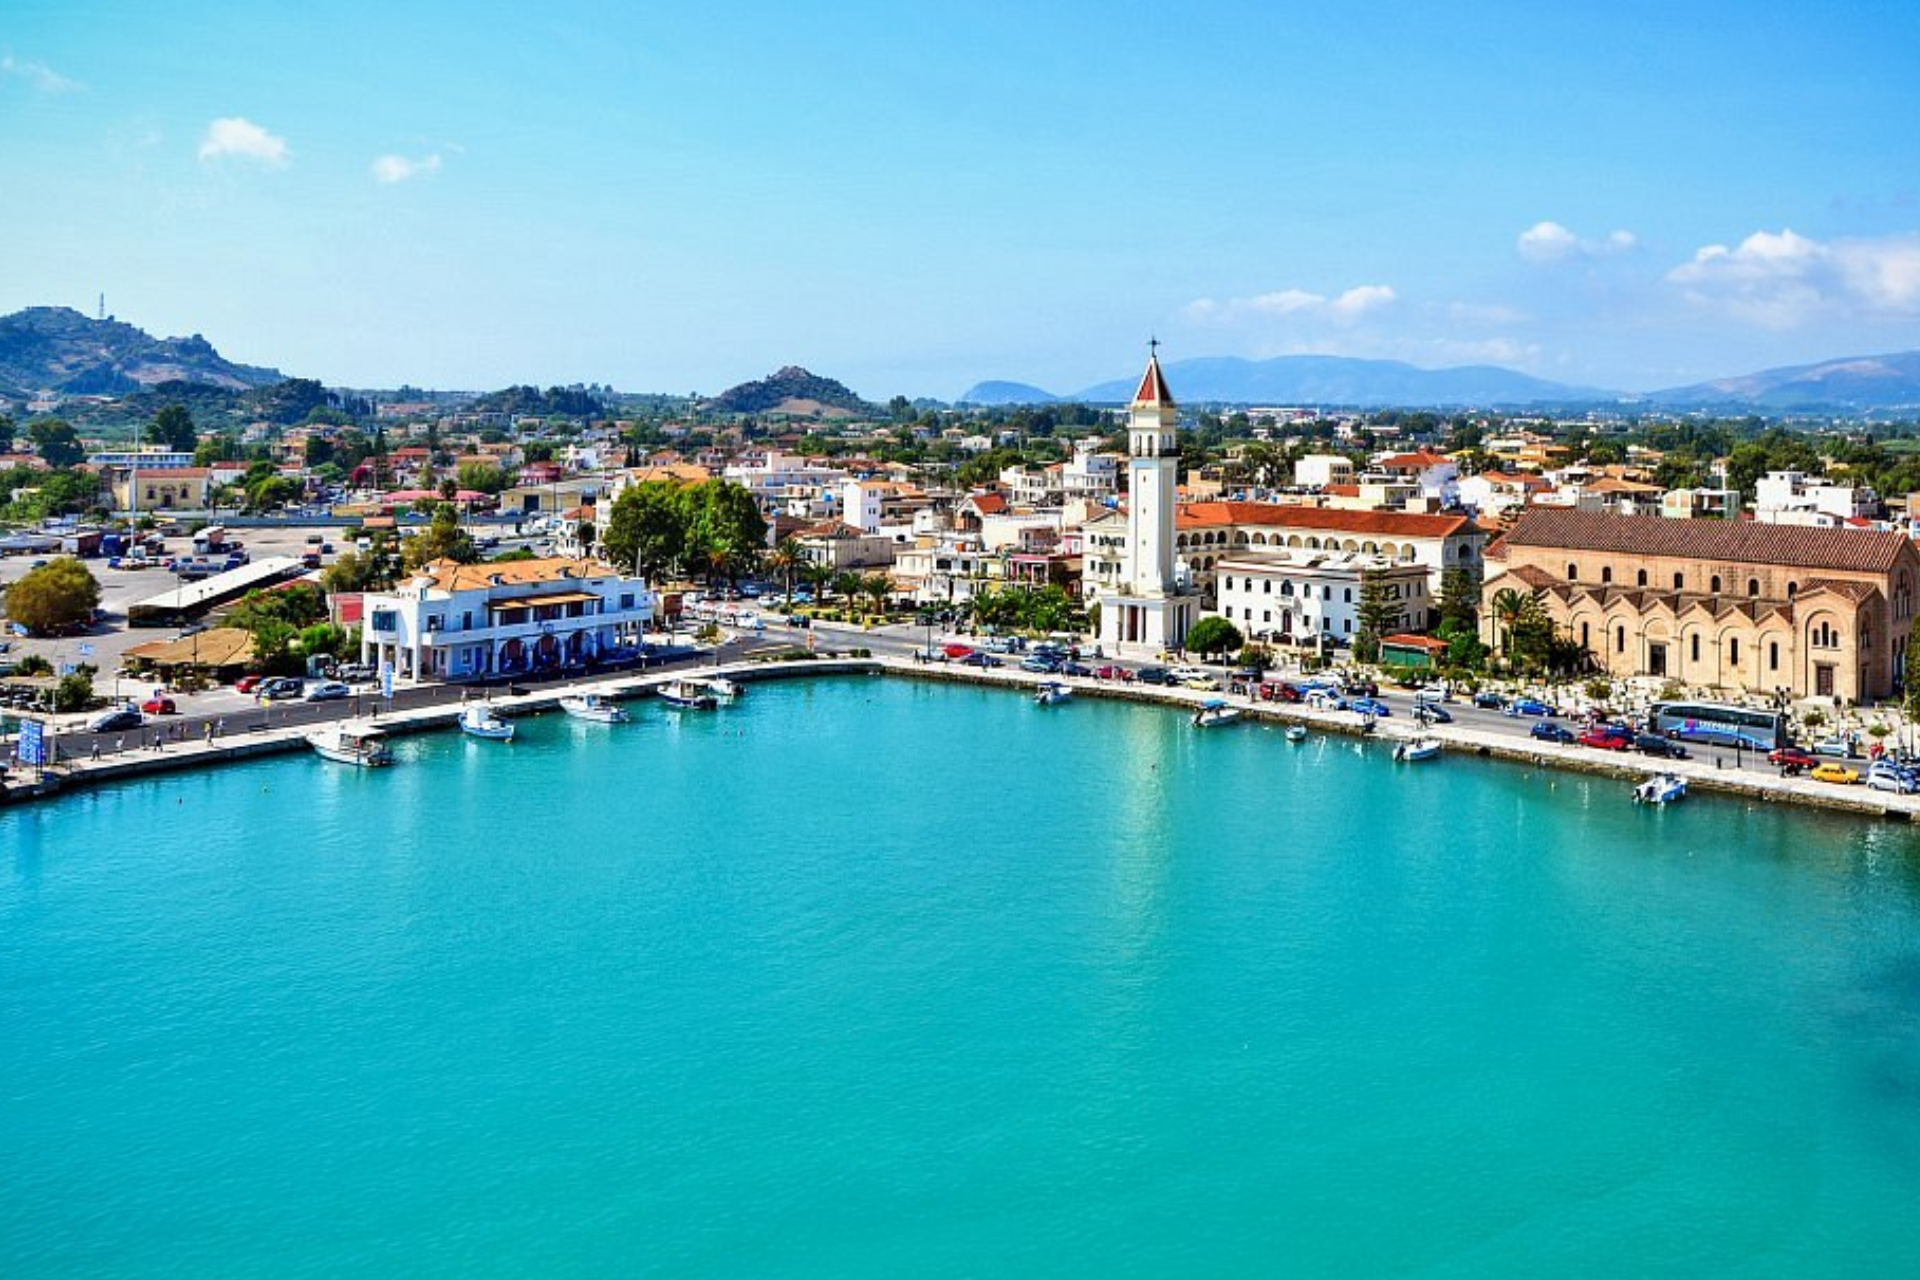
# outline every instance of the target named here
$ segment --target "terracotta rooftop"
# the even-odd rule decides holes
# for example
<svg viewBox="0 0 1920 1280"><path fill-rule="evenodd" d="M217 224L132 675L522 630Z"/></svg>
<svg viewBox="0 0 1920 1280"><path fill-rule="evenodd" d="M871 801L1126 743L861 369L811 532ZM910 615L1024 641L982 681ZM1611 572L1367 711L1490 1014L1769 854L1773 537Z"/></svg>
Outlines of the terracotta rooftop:
<svg viewBox="0 0 1920 1280"><path fill-rule="evenodd" d="M478 590L493 584L493 578L498 577L500 586L522 586L615 576L618 572L610 566L593 560L562 557L549 557L541 559L463 564L448 560L433 561L408 580L413 585L425 584L442 591Z"/></svg>
<svg viewBox="0 0 1920 1280"><path fill-rule="evenodd" d="M1133 401L1137 405L1158 405L1173 406L1175 402L1167 386L1155 353L1151 356Z"/></svg>
<svg viewBox="0 0 1920 1280"><path fill-rule="evenodd" d="M1328 509L1295 504L1232 501L1202 502L1185 503L1175 509L1176 529L1183 530L1242 525L1277 526L1335 532L1413 537L1441 537L1472 530L1471 520L1464 516Z"/></svg>
<svg viewBox="0 0 1920 1280"><path fill-rule="evenodd" d="M1864 572L1890 572L1909 544L1903 534L1867 530L1818 528L1707 519L1672 519L1656 516L1623 516L1564 509L1529 507L1502 540L1506 547L1537 547L1789 567Z"/></svg>

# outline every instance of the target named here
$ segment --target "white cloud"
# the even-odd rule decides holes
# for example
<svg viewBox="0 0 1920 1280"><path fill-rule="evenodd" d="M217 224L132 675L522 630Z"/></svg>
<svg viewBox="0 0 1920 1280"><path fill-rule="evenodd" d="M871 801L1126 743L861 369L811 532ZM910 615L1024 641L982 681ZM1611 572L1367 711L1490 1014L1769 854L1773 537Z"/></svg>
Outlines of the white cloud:
<svg viewBox="0 0 1920 1280"><path fill-rule="evenodd" d="M417 160L394 154L378 156L371 164L370 171L375 180L384 185L392 185L407 181L413 178L437 173L443 164L440 154L433 154Z"/></svg>
<svg viewBox="0 0 1920 1280"><path fill-rule="evenodd" d="M1354 324L1371 312L1389 307L1398 299L1395 290L1386 285L1360 285L1333 297L1293 288L1221 301L1205 298L1195 300L1182 309L1183 316L1196 324L1231 325L1257 319L1289 318L1330 320L1343 324Z"/></svg>
<svg viewBox="0 0 1920 1280"><path fill-rule="evenodd" d="M1627 251L1637 246L1637 239L1630 231L1616 230L1599 240L1584 239L1565 226L1554 221L1546 220L1535 224L1517 236L1516 248L1521 258L1534 263L1550 263L1575 258L1597 258Z"/></svg>
<svg viewBox="0 0 1920 1280"><path fill-rule="evenodd" d="M1755 232L1735 247L1712 243L1697 250L1692 260L1671 270L1665 279L1681 287L1690 302L1763 327L1785 329L1818 320L1920 317L1920 232L1887 237L1820 242L1783 228L1779 233Z"/></svg>
<svg viewBox="0 0 1920 1280"><path fill-rule="evenodd" d="M60 93L80 90L84 87L78 82L58 73L44 63L18 59L10 52L0 53L0 74L17 77L25 80L37 90L46 93Z"/></svg>
<svg viewBox="0 0 1920 1280"><path fill-rule="evenodd" d="M206 161L232 157L254 162L270 168L281 168L289 164L290 154L286 140L241 117L229 117L212 120L198 149L199 160Z"/></svg>

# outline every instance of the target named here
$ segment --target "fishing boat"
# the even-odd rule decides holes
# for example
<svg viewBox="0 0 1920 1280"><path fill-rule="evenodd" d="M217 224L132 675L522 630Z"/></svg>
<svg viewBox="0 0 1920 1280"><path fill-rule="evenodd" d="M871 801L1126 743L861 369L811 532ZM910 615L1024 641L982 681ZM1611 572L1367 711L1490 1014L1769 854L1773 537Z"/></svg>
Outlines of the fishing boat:
<svg viewBox="0 0 1920 1280"><path fill-rule="evenodd" d="M706 681L706 688L718 699L724 701L732 701L743 695L745 691L744 686L735 680L725 677L714 677Z"/></svg>
<svg viewBox="0 0 1920 1280"><path fill-rule="evenodd" d="M460 713L458 722L461 733L480 739L500 741L512 741L516 729L512 724L501 717L486 703L466 705Z"/></svg>
<svg viewBox="0 0 1920 1280"><path fill-rule="evenodd" d="M1064 683L1049 680L1037 686L1034 698L1036 705L1043 706L1057 705L1070 699L1073 694L1072 688Z"/></svg>
<svg viewBox="0 0 1920 1280"><path fill-rule="evenodd" d="M659 687L658 695L671 706L682 709L708 710L716 708L717 699L706 683L698 680L676 679Z"/></svg>
<svg viewBox="0 0 1920 1280"><path fill-rule="evenodd" d="M1636 803L1662 805L1683 799L1687 793L1687 783L1685 779L1671 773L1659 773L1648 777L1633 789L1633 798Z"/></svg>
<svg viewBox="0 0 1920 1280"><path fill-rule="evenodd" d="M560 706L568 716L599 723L624 723L630 718L624 709L601 694L585 693L565 696L560 699Z"/></svg>
<svg viewBox="0 0 1920 1280"><path fill-rule="evenodd" d="M1192 726L1196 728L1206 728L1222 726L1237 721L1243 713L1241 708L1229 704L1225 699L1211 698L1203 702L1192 718Z"/></svg>
<svg viewBox="0 0 1920 1280"><path fill-rule="evenodd" d="M1440 755L1443 743L1437 738L1422 736L1397 744L1393 751L1393 759L1402 762L1416 762L1434 759Z"/></svg>
<svg viewBox="0 0 1920 1280"><path fill-rule="evenodd" d="M362 720L347 720L321 726L305 735L306 741L323 758L336 762L361 767L377 767L393 764L393 755L382 730L370 722Z"/></svg>
<svg viewBox="0 0 1920 1280"><path fill-rule="evenodd" d="M1308 735L1308 731L1304 726L1295 724L1287 728L1284 734L1288 742L1295 743L1300 743L1305 741Z"/></svg>

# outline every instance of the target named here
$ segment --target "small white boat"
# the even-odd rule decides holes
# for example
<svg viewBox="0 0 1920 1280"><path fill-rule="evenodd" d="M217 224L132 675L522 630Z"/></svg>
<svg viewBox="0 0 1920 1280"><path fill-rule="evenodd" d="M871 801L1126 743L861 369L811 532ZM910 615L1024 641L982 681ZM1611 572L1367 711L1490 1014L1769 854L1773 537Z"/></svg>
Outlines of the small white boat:
<svg viewBox="0 0 1920 1280"><path fill-rule="evenodd" d="M658 695L671 706L682 709L711 710L717 706L717 700L704 681L690 679L677 679L659 687Z"/></svg>
<svg viewBox="0 0 1920 1280"><path fill-rule="evenodd" d="M1304 742L1309 734L1304 726L1296 724L1288 727L1285 733L1287 741L1294 743Z"/></svg>
<svg viewBox="0 0 1920 1280"><path fill-rule="evenodd" d="M624 723L630 718L624 709L601 694L586 693L566 696L560 699L560 706L569 716L598 723Z"/></svg>
<svg viewBox="0 0 1920 1280"><path fill-rule="evenodd" d="M458 723L462 733L476 738L499 741L512 741L515 731L514 725L502 718L486 703L467 705L460 713Z"/></svg>
<svg viewBox="0 0 1920 1280"><path fill-rule="evenodd" d="M706 687L716 698L725 701L730 701L738 698L744 694L745 690L743 685L736 681L725 677L715 677L706 681Z"/></svg>
<svg viewBox="0 0 1920 1280"><path fill-rule="evenodd" d="M1399 743L1393 750L1393 760L1405 762L1418 762L1437 758L1443 749L1440 739L1423 736Z"/></svg>
<svg viewBox="0 0 1920 1280"><path fill-rule="evenodd" d="M347 720L322 726L305 735L306 741L323 758L340 763L361 767L377 767L393 764L393 756L383 731L371 722L360 720Z"/></svg>
<svg viewBox="0 0 1920 1280"><path fill-rule="evenodd" d="M1671 773L1661 773L1650 776L1633 789L1633 798L1636 803L1662 805L1683 799L1687 793L1687 783L1685 779Z"/></svg>
<svg viewBox="0 0 1920 1280"><path fill-rule="evenodd" d="M1059 682L1049 681L1037 686L1034 699L1036 705L1043 706L1057 705L1069 700L1074 693L1071 687Z"/></svg>
<svg viewBox="0 0 1920 1280"><path fill-rule="evenodd" d="M1231 705L1223 699L1214 698L1204 701L1191 719L1192 726L1196 728L1206 728L1222 726L1237 721L1243 713L1241 708Z"/></svg>

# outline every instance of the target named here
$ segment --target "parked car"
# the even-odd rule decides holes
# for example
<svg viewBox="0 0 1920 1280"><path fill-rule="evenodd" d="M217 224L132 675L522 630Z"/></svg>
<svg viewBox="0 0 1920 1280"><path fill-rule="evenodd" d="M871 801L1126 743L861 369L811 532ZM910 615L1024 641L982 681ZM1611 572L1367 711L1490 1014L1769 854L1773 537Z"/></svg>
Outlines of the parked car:
<svg viewBox="0 0 1920 1280"><path fill-rule="evenodd" d="M1809 776L1818 781L1845 785L1858 782L1860 777L1857 771L1835 761L1826 761L1813 768Z"/></svg>
<svg viewBox="0 0 1920 1280"><path fill-rule="evenodd" d="M1660 734L1642 733L1637 735L1634 740L1634 748L1642 754L1675 759L1688 759L1690 754L1678 743Z"/></svg>
<svg viewBox="0 0 1920 1280"><path fill-rule="evenodd" d="M85 725L90 732L102 732L138 728L144 722L140 712L131 706L123 706L102 711L88 720Z"/></svg>
<svg viewBox="0 0 1920 1280"><path fill-rule="evenodd" d="M239 678L233 686L235 691L242 694L252 694L267 677L259 674L248 674Z"/></svg>
<svg viewBox="0 0 1920 1280"><path fill-rule="evenodd" d="M173 699L163 696L154 696L144 701L140 706L140 710L147 715L170 715L177 714L177 706Z"/></svg>
<svg viewBox="0 0 1920 1280"><path fill-rule="evenodd" d="M1075 660L1069 659L1060 666L1058 674L1073 677L1086 677L1094 674L1094 669Z"/></svg>
<svg viewBox="0 0 1920 1280"><path fill-rule="evenodd" d="M1061 660L1049 654L1034 653L1021 660L1020 668L1025 671L1042 674L1057 674L1061 665Z"/></svg>
<svg viewBox="0 0 1920 1280"><path fill-rule="evenodd" d="M1504 713L1510 716L1551 717L1560 715L1557 709L1537 699L1529 697L1523 697L1515 700L1504 708Z"/></svg>
<svg viewBox="0 0 1920 1280"><path fill-rule="evenodd" d="M1572 744L1579 741L1579 736L1566 727L1552 720L1540 720L1530 727L1530 736L1535 739L1562 744Z"/></svg>
<svg viewBox="0 0 1920 1280"><path fill-rule="evenodd" d="M1207 677L1211 674L1204 668L1191 665L1178 665L1170 668L1169 674L1175 682L1184 683L1197 678Z"/></svg>
<svg viewBox="0 0 1920 1280"><path fill-rule="evenodd" d="M1634 734L1622 726L1601 724L1590 726L1576 737L1580 745L1606 750L1625 751L1634 746Z"/></svg>
<svg viewBox="0 0 1920 1280"><path fill-rule="evenodd" d="M959 659L960 665L984 668L997 668L1004 665L1001 659L985 652L977 651L969 651L965 656Z"/></svg>
<svg viewBox="0 0 1920 1280"><path fill-rule="evenodd" d="M1156 666L1148 666L1140 669L1136 674L1137 681L1154 685L1167 685L1175 683L1173 675L1167 668Z"/></svg>
<svg viewBox="0 0 1920 1280"><path fill-rule="evenodd" d="M1443 724L1452 723L1454 718L1448 710L1436 703L1416 702L1413 715L1424 724ZM1569 732L1568 741L1573 736ZM1542 736L1537 733L1533 736Z"/></svg>
<svg viewBox="0 0 1920 1280"><path fill-rule="evenodd" d="M1122 681L1132 678L1132 673L1126 668L1113 664L1106 664L1094 669L1093 674L1097 679Z"/></svg>
<svg viewBox="0 0 1920 1280"><path fill-rule="evenodd" d="M944 646L943 651L948 658L958 661L962 661L974 655L975 651L971 646L958 643L951 643Z"/></svg>
<svg viewBox="0 0 1920 1280"><path fill-rule="evenodd" d="M1819 763L1818 759L1802 747L1789 745L1774 750L1768 754L1768 763L1783 768L1811 769Z"/></svg>
<svg viewBox="0 0 1920 1280"><path fill-rule="evenodd" d="M336 680L320 680L307 683L302 695L303 701L314 702L345 699L351 696L352 690L347 684Z"/></svg>
<svg viewBox="0 0 1920 1280"><path fill-rule="evenodd" d="M1373 697L1360 697L1349 702L1346 709L1359 714L1377 717L1390 717L1392 713L1391 708L1385 703Z"/></svg>
<svg viewBox="0 0 1920 1280"><path fill-rule="evenodd" d="M255 687L254 694L258 700L267 702L297 699L303 694L303 682L297 679L285 677L277 677L264 681Z"/></svg>
<svg viewBox="0 0 1920 1280"><path fill-rule="evenodd" d="M1857 752L1855 741L1846 735L1835 735L1812 744L1811 750L1815 755L1848 758L1856 756Z"/></svg>
<svg viewBox="0 0 1920 1280"><path fill-rule="evenodd" d="M1900 794L1912 794L1920 790L1920 774L1909 768L1883 760L1877 761L1869 768L1865 781L1866 786L1872 789L1894 792Z"/></svg>
<svg viewBox="0 0 1920 1280"><path fill-rule="evenodd" d="M1187 688L1203 691L1217 691L1221 689L1220 681L1210 673L1202 672L1181 682Z"/></svg>
<svg viewBox="0 0 1920 1280"><path fill-rule="evenodd" d="M1475 692L1472 698L1472 704L1480 709L1501 710L1506 706L1505 700L1500 694L1489 691Z"/></svg>
<svg viewBox="0 0 1920 1280"><path fill-rule="evenodd" d="M1300 687L1290 682L1279 681L1263 683L1260 687L1261 696L1264 700L1297 703L1301 702L1305 696Z"/></svg>

